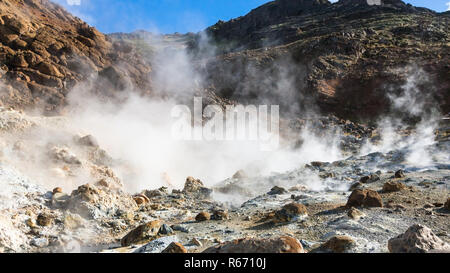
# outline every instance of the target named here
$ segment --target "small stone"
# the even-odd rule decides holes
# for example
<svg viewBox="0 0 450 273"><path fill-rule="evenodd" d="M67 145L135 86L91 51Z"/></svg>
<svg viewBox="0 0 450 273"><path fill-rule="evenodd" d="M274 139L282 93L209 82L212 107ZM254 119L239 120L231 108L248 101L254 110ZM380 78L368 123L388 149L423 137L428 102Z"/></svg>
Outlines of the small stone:
<svg viewBox="0 0 450 273"><path fill-rule="evenodd" d="M444 208L448 211L450 211L450 199L449 197L444 205Z"/></svg>
<svg viewBox="0 0 450 273"><path fill-rule="evenodd" d="M397 178L404 178L405 176L404 171L402 170L398 170L397 172L396 170L394 177Z"/></svg>
<svg viewBox="0 0 450 273"><path fill-rule="evenodd" d="M357 220L364 216L365 216L365 214L359 210L353 207L348 211L347 215L349 215L347 216L353 219Z"/></svg>
<svg viewBox="0 0 450 273"><path fill-rule="evenodd" d="M286 189L283 188L278 186L273 187L270 191L270 192L267 193L270 195L276 195L283 194L287 193Z"/></svg>
<svg viewBox="0 0 450 273"><path fill-rule="evenodd" d="M308 215L306 207L304 205L296 203L291 203L286 205L282 208L282 209L276 212L275 211L275 215L274 222L279 223L284 223L294 221L300 217Z"/></svg>
<svg viewBox="0 0 450 273"><path fill-rule="evenodd" d="M191 241L191 245L192 244L196 246L201 247L204 245L196 238L193 238Z"/></svg>
<svg viewBox="0 0 450 273"><path fill-rule="evenodd" d="M364 184L368 183L372 183L380 180L380 177L376 174L370 174L372 175L368 176L361 177L360 182Z"/></svg>
<svg viewBox="0 0 450 273"><path fill-rule="evenodd" d="M137 205L142 205L146 203L146 199L144 197L140 196L136 196L133 198Z"/></svg>
<svg viewBox="0 0 450 273"><path fill-rule="evenodd" d="M63 192L62 189L63 188L57 187L53 189L52 193L54 194L58 193L62 193Z"/></svg>
<svg viewBox="0 0 450 273"><path fill-rule="evenodd" d="M228 211L226 210L217 209L216 211L215 209L211 217L212 220L224 220L228 219Z"/></svg>
<svg viewBox="0 0 450 273"><path fill-rule="evenodd" d="M355 242L351 237L342 235L338 235L333 237L326 242L317 249L312 252L316 252L337 253L344 253L349 252L350 249L354 246L355 246Z"/></svg>
<svg viewBox="0 0 450 273"><path fill-rule="evenodd" d="M209 213L205 212L200 212L195 218L196 221L199 222L206 221L210 220L211 217Z"/></svg>
<svg viewBox="0 0 450 273"><path fill-rule="evenodd" d="M127 235L122 238L121 243L123 247L132 245L151 240L158 232L161 226L161 222L157 220L155 220L147 223L138 227L127 234Z"/></svg>
<svg viewBox="0 0 450 273"><path fill-rule="evenodd" d="M160 228L158 232L158 234L165 235L169 235L173 233L174 232L172 228L166 224L163 224Z"/></svg>
<svg viewBox="0 0 450 273"><path fill-rule="evenodd" d="M38 225L43 226L48 226L52 225L53 222L53 218L49 215L41 213L42 214L39 214L36 221Z"/></svg>
<svg viewBox="0 0 450 273"><path fill-rule="evenodd" d="M172 242L166 249L161 252L164 253L188 253L188 252L185 247L181 244L176 242Z"/></svg>
<svg viewBox="0 0 450 273"><path fill-rule="evenodd" d="M407 188L405 184L398 182L389 181L384 184L383 187L382 191L386 193L397 192L403 190Z"/></svg>
<svg viewBox="0 0 450 273"><path fill-rule="evenodd" d="M27 226L30 226L28 227L33 228L37 227L36 222L31 218L27 219L26 222Z"/></svg>

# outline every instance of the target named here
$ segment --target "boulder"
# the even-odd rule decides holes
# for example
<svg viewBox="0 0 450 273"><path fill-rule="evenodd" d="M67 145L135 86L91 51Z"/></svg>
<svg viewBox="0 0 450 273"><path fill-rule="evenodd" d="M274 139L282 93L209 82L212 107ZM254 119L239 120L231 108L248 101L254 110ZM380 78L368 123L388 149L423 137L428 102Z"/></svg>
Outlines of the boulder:
<svg viewBox="0 0 450 273"><path fill-rule="evenodd" d="M277 186L273 187L270 191L270 192L267 193L270 195L276 195L283 194L287 193L287 190L282 187Z"/></svg>
<svg viewBox="0 0 450 273"><path fill-rule="evenodd" d="M228 242L206 249L203 253L223 253L227 254L238 253L305 253L301 243L296 239L292 237L286 236L282 236L277 238L267 239L246 238L235 240Z"/></svg>
<svg viewBox="0 0 450 273"><path fill-rule="evenodd" d="M125 236L121 239L121 243L122 247L129 246L133 244L144 243L142 242L149 241L157 235L161 226L161 222L157 220L155 220L139 226L130 232Z"/></svg>
<svg viewBox="0 0 450 273"><path fill-rule="evenodd" d="M343 235L339 235L333 237L312 252L329 253L344 253L349 252L349 250L357 244L355 242L351 237Z"/></svg>
<svg viewBox="0 0 450 273"><path fill-rule="evenodd" d="M297 219L308 215L307 210L307 209L304 205L296 203L291 203L286 205L282 208L282 209L276 212L275 213L274 222L279 223L284 223L294 221Z"/></svg>
<svg viewBox="0 0 450 273"><path fill-rule="evenodd" d="M405 184L399 182L389 181L384 184L383 187L382 191L386 193L397 192L403 190L407 188Z"/></svg>
<svg viewBox="0 0 450 273"><path fill-rule="evenodd" d="M198 179L196 179L192 177L188 177L186 180L183 191L183 193L193 195L200 198L207 198L211 195L212 191L211 189L204 187L203 183Z"/></svg>
<svg viewBox="0 0 450 273"><path fill-rule="evenodd" d="M394 177L397 178L404 178L405 176L404 171L402 170L398 170L397 172L396 170Z"/></svg>
<svg viewBox="0 0 450 273"><path fill-rule="evenodd" d="M195 218L196 221L199 222L207 221L211 219L211 217L209 213L207 212L200 212Z"/></svg>
<svg viewBox="0 0 450 273"><path fill-rule="evenodd" d="M359 220L361 217L365 216L365 214L359 210L353 207L351 208L350 209L347 214L348 216L349 217L355 220Z"/></svg>
<svg viewBox="0 0 450 273"><path fill-rule="evenodd" d="M364 184L368 183L372 183L380 180L380 177L376 174L372 174L368 176L361 177L360 182Z"/></svg>
<svg viewBox="0 0 450 273"><path fill-rule="evenodd" d="M383 207L383 203L380 195L375 191L367 189L357 189L352 192L352 193L349 198L346 206L349 207Z"/></svg>
<svg viewBox="0 0 450 273"><path fill-rule="evenodd" d="M162 253L188 253L188 252L185 247L181 244L177 242L172 242L167 248L162 251Z"/></svg>
<svg viewBox="0 0 450 273"><path fill-rule="evenodd" d="M444 208L448 211L450 211L450 199L449 197L444 205Z"/></svg>
<svg viewBox="0 0 450 273"><path fill-rule="evenodd" d="M426 253L431 251L450 252L450 245L442 240L433 233L431 229L425 226L416 224L410 227L405 233L393 238L388 241L388 248L391 253Z"/></svg>
<svg viewBox="0 0 450 273"><path fill-rule="evenodd" d="M211 217L212 220L224 220L228 219L228 212L227 210L219 209L215 209Z"/></svg>

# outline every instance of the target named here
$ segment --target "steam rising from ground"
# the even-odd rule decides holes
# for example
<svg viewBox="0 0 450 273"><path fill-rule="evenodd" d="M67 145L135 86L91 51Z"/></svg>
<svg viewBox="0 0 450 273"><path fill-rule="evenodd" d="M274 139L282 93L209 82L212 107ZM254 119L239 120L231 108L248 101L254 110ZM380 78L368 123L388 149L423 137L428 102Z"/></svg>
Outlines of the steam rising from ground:
<svg viewBox="0 0 450 273"><path fill-rule="evenodd" d="M244 170L249 176L266 176L275 172L282 173L302 167L307 163L314 161L332 162L343 158L342 152L338 149L341 135L332 129L319 137L306 127L301 133L295 132L296 137L301 138L303 142L300 147L293 148L289 141L273 152L261 151L258 141L179 141L172 138L172 127L174 120L171 115L172 108L179 103L193 103L193 97L204 85L203 75L194 68L194 62L185 47L173 48L159 49L154 57L155 71L152 79L156 93L167 95L165 99L154 99L140 97L130 90L122 92L121 103L102 100L93 96L88 83L77 86L70 94L66 117L68 121L67 131L93 135L114 160L111 166L122 181L128 191L132 193L147 189L152 189L164 186L181 189L187 176L192 176L201 179L206 185L211 186L230 177L239 170ZM393 110L403 114L399 118L385 117L379 121L380 144L367 143L360 153L365 154L377 151L386 152L396 149L407 149L406 160L408 164L419 166L427 166L434 162L427 149L434 141L434 132L439 116L433 112L424 112L425 101L417 86L428 81L424 72L414 68L410 70L410 76L401 93L390 95L393 105ZM294 85L296 68L287 61L275 64L273 70L279 71L276 84L265 82L259 82L261 75L255 78L257 82L245 83L249 86L265 85L275 87L258 97L261 104L270 103L274 96L286 97L293 108L284 112L301 112L297 102L300 98ZM33 132L27 139L39 136L39 153L45 154L44 149L54 144L62 144L71 140L67 136L54 130ZM58 179L47 179L49 174L42 165L34 166L26 161L24 171L46 185L56 186ZM411 117L422 117L412 136L402 136L400 129L406 129L403 120L406 116ZM316 176L311 176L309 181L304 181L310 188L320 190L328 187ZM72 187L82 184L95 182L88 173L81 173L77 179L72 179ZM205 38L201 49L210 57L214 51ZM251 66L243 70L257 72ZM45 162L45 157L38 161ZM20 166L20 157L17 162Z"/></svg>

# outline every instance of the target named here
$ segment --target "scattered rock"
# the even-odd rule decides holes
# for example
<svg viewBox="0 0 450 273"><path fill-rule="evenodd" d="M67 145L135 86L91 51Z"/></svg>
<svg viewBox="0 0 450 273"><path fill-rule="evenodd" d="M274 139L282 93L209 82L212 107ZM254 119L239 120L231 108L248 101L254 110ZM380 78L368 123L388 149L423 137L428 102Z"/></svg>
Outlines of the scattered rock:
<svg viewBox="0 0 450 273"><path fill-rule="evenodd" d="M274 222L279 223L284 223L294 221L301 217L308 216L307 209L304 205L296 203L291 203L286 205L280 210L275 213Z"/></svg>
<svg viewBox="0 0 450 273"><path fill-rule="evenodd" d="M188 252L185 247L181 244L176 242L172 242L166 249L161 252L164 253L188 253Z"/></svg>
<svg viewBox="0 0 450 273"><path fill-rule="evenodd" d="M403 190L407 188L405 184L399 182L389 181L384 184L383 187L382 191L386 193L397 192Z"/></svg>
<svg viewBox="0 0 450 273"><path fill-rule="evenodd" d="M405 178L405 175L403 170L398 170L397 172L396 170L394 177L397 178Z"/></svg>
<svg viewBox="0 0 450 273"><path fill-rule="evenodd" d="M201 198L207 198L211 196L212 190L208 188L204 187L203 183L198 179L196 179L192 177L188 177L186 180L185 185L183 191L183 193L190 194L192 194Z"/></svg>
<svg viewBox="0 0 450 273"><path fill-rule="evenodd" d="M228 211L226 210L220 209L216 209L215 211L214 209L212 216L211 215L211 220L224 220L228 219Z"/></svg>
<svg viewBox="0 0 450 273"><path fill-rule="evenodd" d="M388 240L388 248L391 253L425 253L431 251L439 251L450 252L450 245L443 241L433 233L431 229L425 226L419 225L413 225L404 233L395 238Z"/></svg>
<svg viewBox="0 0 450 273"><path fill-rule="evenodd" d="M122 247L129 246L133 244L136 244L151 240L155 236L156 236L161 226L161 222L157 220L155 220L147 223L138 227L130 232L125 236L121 239L121 243Z"/></svg>
<svg viewBox="0 0 450 273"><path fill-rule="evenodd" d="M370 174L372 175L368 176L361 177L360 182L364 184L371 183L375 182L380 180L380 179L379 175L375 174Z"/></svg>
<svg viewBox="0 0 450 273"><path fill-rule="evenodd" d="M376 191L366 189L362 190L358 189L353 191L349 198L346 206L349 207L383 207L383 205L381 197Z"/></svg>
<svg viewBox="0 0 450 273"><path fill-rule="evenodd" d="M281 187L277 186L273 187L270 191L270 192L267 193L270 195L276 195L283 194L287 193L287 190Z"/></svg>
<svg viewBox="0 0 450 273"><path fill-rule="evenodd" d="M359 210L353 207L351 208L350 209L347 214L348 216L349 217L355 220L357 220L364 216L365 216L365 214Z"/></svg>
<svg viewBox="0 0 450 273"><path fill-rule="evenodd" d="M169 235L173 233L173 229L169 226L167 224L163 224L160 228L158 232L158 234L165 235Z"/></svg>
<svg viewBox="0 0 450 273"><path fill-rule="evenodd" d="M42 213L38 215L36 222L39 226L48 226L52 225L53 221L53 217L47 214Z"/></svg>
<svg viewBox="0 0 450 273"><path fill-rule="evenodd" d="M207 212L200 212L195 218L196 221L198 222L207 221L211 219L211 217L209 213Z"/></svg>
<svg viewBox="0 0 450 273"><path fill-rule="evenodd" d="M202 253L229 253L227 254L235 253L305 253L305 252L301 244L297 239L287 236L281 236L281 237L270 239L265 239L245 238L223 243L213 247L207 249Z"/></svg>
<svg viewBox="0 0 450 273"><path fill-rule="evenodd" d="M450 211L450 199L449 197L444 205L444 208L448 211Z"/></svg>
<svg viewBox="0 0 450 273"><path fill-rule="evenodd" d="M62 189L63 188L57 187L53 189L52 193L54 194L58 193L62 193L63 192Z"/></svg>
<svg viewBox="0 0 450 273"><path fill-rule="evenodd" d="M354 247L356 244L354 240L351 237L343 235L337 235L339 236L335 236L330 239L325 243L318 248L311 252L316 252L335 253L345 253L350 251L352 247Z"/></svg>

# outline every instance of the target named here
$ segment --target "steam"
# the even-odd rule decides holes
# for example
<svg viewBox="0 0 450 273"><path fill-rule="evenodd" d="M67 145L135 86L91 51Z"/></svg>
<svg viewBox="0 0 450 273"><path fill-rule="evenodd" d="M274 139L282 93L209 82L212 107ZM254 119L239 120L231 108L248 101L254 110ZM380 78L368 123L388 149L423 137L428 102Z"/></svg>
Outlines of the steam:
<svg viewBox="0 0 450 273"><path fill-rule="evenodd" d="M395 150L403 150L405 153L405 160L403 163L409 166L422 167L432 167L435 161L429 149L432 145L436 144L436 130L442 117L436 105L428 105L432 100L429 95L432 92L424 93L422 86L426 87L427 91L433 87L432 81L428 77L427 73L417 67L412 66L404 68L408 76L405 83L401 88L400 93L390 92L387 97L391 100L391 115L382 117L378 122L378 128L380 140L378 143L367 143L361 150L362 155L374 152L381 152L385 153ZM412 125L408 124L408 120L419 120L418 124Z"/></svg>

